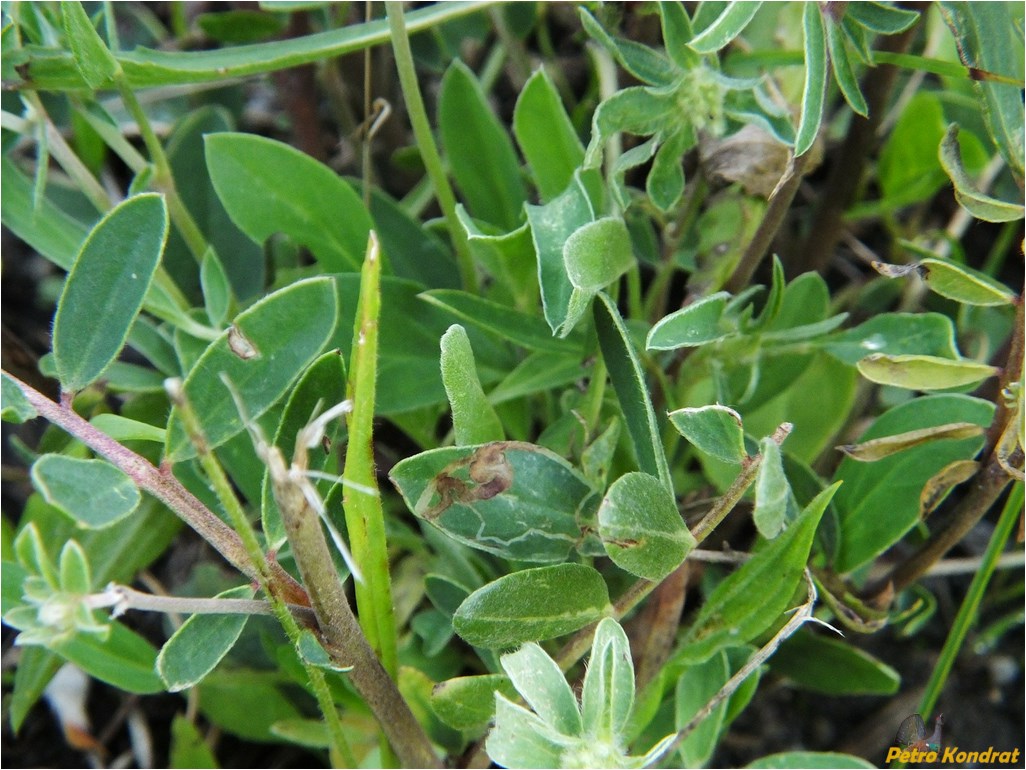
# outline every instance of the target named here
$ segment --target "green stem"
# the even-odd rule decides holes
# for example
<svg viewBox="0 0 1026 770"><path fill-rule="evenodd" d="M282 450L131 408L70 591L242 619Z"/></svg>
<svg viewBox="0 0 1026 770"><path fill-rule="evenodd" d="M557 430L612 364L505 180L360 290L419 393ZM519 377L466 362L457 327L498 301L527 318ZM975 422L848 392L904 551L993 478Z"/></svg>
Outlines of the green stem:
<svg viewBox="0 0 1026 770"><path fill-rule="evenodd" d="M38 120L43 126L49 151L90 202L99 212L104 213L112 209L112 203L108 194L64 139L52 122L38 94L33 91L26 91L22 97L30 105Z"/></svg>
<svg viewBox="0 0 1026 770"><path fill-rule="evenodd" d="M356 584L356 598L362 627L372 648L377 652L385 669L394 678L398 671L396 626L393 610L386 537L380 495L359 491L365 489L377 490L373 450L373 420L375 411L381 264L377 235L372 230L363 268L350 365L350 376L347 397L353 402L353 410L348 416L348 441L343 476L345 482L344 505L347 527L354 560L364 574L364 582Z"/></svg>
<svg viewBox="0 0 1026 770"><path fill-rule="evenodd" d="M445 171L431 128L417 78L407 32L402 4L399 0L386 0L386 7L391 39L401 86L413 130L426 170L435 190L435 194L443 213L454 247L464 290L476 291L476 276L468 239L456 212L456 198Z"/></svg>
<svg viewBox="0 0 1026 770"><path fill-rule="evenodd" d="M1023 484L1017 483L1012 489L985 553L956 616L920 703L919 712L925 720L930 717L959 652L978 612L983 595L1005 546L1022 512L1024 499Z"/></svg>
<svg viewBox="0 0 1026 770"><path fill-rule="evenodd" d="M115 81L127 109L137 123L140 133L154 166L153 187L165 194L172 219L197 263L201 261L209 246L205 237L179 196L167 156L146 114L131 88L125 74L119 65Z"/></svg>

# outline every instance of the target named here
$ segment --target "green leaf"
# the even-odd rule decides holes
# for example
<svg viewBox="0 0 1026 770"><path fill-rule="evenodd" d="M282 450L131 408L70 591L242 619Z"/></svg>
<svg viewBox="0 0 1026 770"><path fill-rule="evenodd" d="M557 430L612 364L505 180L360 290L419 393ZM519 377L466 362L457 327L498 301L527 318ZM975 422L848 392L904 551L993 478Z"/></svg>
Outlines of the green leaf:
<svg viewBox="0 0 1026 770"><path fill-rule="evenodd" d="M676 429L699 450L725 462L737 465L743 462L748 456L744 446L744 432L741 417L734 409L717 404L694 408L683 408L669 413L670 420Z"/></svg>
<svg viewBox="0 0 1026 770"><path fill-rule="evenodd" d="M960 60L970 69L971 75L975 72L1003 75L1019 85L999 82L983 77L973 85L983 106L983 116L996 145L1021 186L1024 174L1024 135L1022 83L1024 77L1022 17L1021 10L1016 13L1015 6L1002 3L975 4L971 3L943 2L938 5L941 14L954 36Z"/></svg>
<svg viewBox="0 0 1026 770"><path fill-rule="evenodd" d="M648 88L640 87L629 87L618 91L601 103L595 112L592 121L592 134L585 156L584 168L595 168L600 164L604 145L616 132L622 131L637 135L652 135L678 128L680 124L679 108L671 96Z"/></svg>
<svg viewBox="0 0 1026 770"><path fill-rule="evenodd" d="M597 620L610 611L608 592L601 575L593 569L579 564L559 564L520 571L506 575L477 590L463 602L453 619L455 631L470 644L488 649L510 648L526 642L549 639L573 632Z"/></svg>
<svg viewBox="0 0 1026 770"><path fill-rule="evenodd" d="M206 162L214 188L232 220L249 237L259 244L276 233L284 233L296 242L308 247L326 272L359 270L372 224L370 216L356 192L330 169L304 153L280 142L250 134L223 132L206 136Z"/></svg>
<svg viewBox="0 0 1026 770"><path fill-rule="evenodd" d="M582 371L582 364L577 356L539 352L527 357L510 372L489 394L489 402L495 405L531 394L567 385L580 379Z"/></svg>
<svg viewBox="0 0 1026 770"><path fill-rule="evenodd" d="M516 689L532 709L547 723L563 734L569 736L581 735L582 729L582 719L577 699L556 662L537 644L529 643L522 646L517 652L503 655L500 660L503 669Z"/></svg>
<svg viewBox="0 0 1026 770"><path fill-rule="evenodd" d="M141 497L137 488L127 475L106 461L97 459L91 460L79 459L57 454L46 454L33 465L31 474L34 486L42 493L46 500L84 527L101 528L108 526L132 513L139 504Z"/></svg>
<svg viewBox="0 0 1026 770"><path fill-rule="evenodd" d="M165 688L155 671L156 651L148 641L119 623L111 623L111 632L105 640L95 634L85 633L75 635L72 639L54 646L53 650L94 678L130 693L145 694L160 692Z"/></svg>
<svg viewBox="0 0 1026 770"><path fill-rule="evenodd" d="M764 631L788 608L806 565L815 532L824 511L838 487L837 483L818 494L788 528L718 585L700 609L697 617L684 636L683 645L673 660L684 663L701 663L726 647L745 643Z"/></svg>
<svg viewBox="0 0 1026 770"><path fill-rule="evenodd" d="M689 46L695 51L702 54L709 54L714 53L727 45L742 32L755 15L762 3L749 0L733 0L716 20L690 41Z"/></svg>
<svg viewBox="0 0 1026 770"><path fill-rule="evenodd" d="M61 4L64 31L78 70L89 87L95 89L109 86L119 71L118 63L95 29L80 2L75 0Z"/></svg>
<svg viewBox="0 0 1026 770"><path fill-rule="evenodd" d="M464 321L491 333L500 338L529 349L559 352L569 352L580 348L580 338L561 339L553 337L545 321L535 315L531 315L467 292L448 289L437 289L421 293L419 297Z"/></svg>
<svg viewBox="0 0 1026 770"><path fill-rule="evenodd" d="M220 42L232 44L254 43L271 37L281 32L285 25L283 20L275 15L254 10L241 9L199 14L194 21L206 35Z"/></svg>
<svg viewBox="0 0 1026 770"><path fill-rule="evenodd" d="M216 327L220 327L227 318L233 300L231 286L226 273L214 249L208 249L201 262L200 279L207 315L211 323Z"/></svg>
<svg viewBox="0 0 1026 770"><path fill-rule="evenodd" d="M656 416L649 398L644 375L636 352L616 306L606 294L600 293L593 306L596 328L603 357L626 422L640 470L659 479L669 492L673 490Z"/></svg>
<svg viewBox="0 0 1026 770"><path fill-rule="evenodd" d="M168 236L168 215L163 197L155 194L142 194L127 199L107 214L93 229L83 244L64 286L54 323L53 344L58 373L63 387L68 390L78 390L94 382L121 351L155 273Z"/></svg>
<svg viewBox="0 0 1026 770"><path fill-rule="evenodd" d="M805 3L803 14L804 47L805 59L805 80L801 105L801 113L795 141L794 154L800 156L809 151L815 141L821 124L826 93L826 84L828 67L823 20L817 3Z"/></svg>
<svg viewBox="0 0 1026 770"><path fill-rule="evenodd" d="M516 698L516 693L508 677L498 674L458 677L441 682L432 690L431 705L438 717L446 724L456 729L469 730L484 726L494 717L497 691L509 698Z"/></svg>
<svg viewBox="0 0 1026 770"><path fill-rule="evenodd" d="M840 28L836 24L826 23L826 29L829 54L835 79L845 99L854 112L864 117L868 116L868 107L862 93Z"/></svg>
<svg viewBox="0 0 1026 770"><path fill-rule="evenodd" d="M568 278L573 286L580 291L594 294L624 274L635 262L629 234L624 220L619 217L606 217L584 225L573 232L563 245L563 256Z"/></svg>
<svg viewBox="0 0 1026 770"><path fill-rule="evenodd" d="M860 757L844 754L827 752L791 751L764 756L746 765L746 770L798 770L802 769L831 768L839 770L850 768L854 770L875 768L876 766Z"/></svg>
<svg viewBox="0 0 1026 770"><path fill-rule="evenodd" d="M975 183L969 176L962 163L958 139L959 126L953 123L949 127L941 142L939 150L940 163L950 178L954 187L955 196L960 205L976 218L992 222L1006 222L1021 219L1024 215L1024 207L1020 203L1003 201L980 192Z"/></svg>
<svg viewBox="0 0 1026 770"><path fill-rule="evenodd" d="M883 353L892 355L913 354L923 354L953 359L959 357L954 340L954 327L950 318L938 313L885 313L873 317L859 326L831 336L825 340L824 347L827 352L847 364L854 365L870 353Z"/></svg>
<svg viewBox="0 0 1026 770"><path fill-rule="evenodd" d="M679 73L667 58L648 46L633 41L612 37L586 9L580 8L579 15L582 25L587 34L609 51L620 65L637 80L647 83L664 86L670 86Z"/></svg>
<svg viewBox="0 0 1026 770"><path fill-rule="evenodd" d="M233 734L246 739L265 742L274 740L272 726L277 722L298 719L303 715L279 687L281 675L275 672L261 672L242 669L215 671L198 686L200 710L212 723Z"/></svg>
<svg viewBox="0 0 1026 770"><path fill-rule="evenodd" d="M495 725L487 737L486 748L489 758L501 767L537 768L559 768L566 739L534 713L510 701L501 694L495 694Z"/></svg>
<svg viewBox="0 0 1026 770"><path fill-rule="evenodd" d="M59 558L60 579L59 581L61 590L68 593L86 595L91 591L92 583L90 569L86 555L81 546L75 540L70 540L64 545Z"/></svg>
<svg viewBox="0 0 1026 770"><path fill-rule="evenodd" d="M599 534L607 553L617 566L639 577L658 582L679 566L697 543L684 523L674 498L656 478L646 473L632 472L619 477L609 488L598 512Z"/></svg>
<svg viewBox="0 0 1026 770"><path fill-rule="evenodd" d="M771 666L774 672L786 677L801 688L833 696L868 695L895 695L902 679L896 670L868 653L834 637L802 629L785 641L772 657Z"/></svg>
<svg viewBox="0 0 1026 770"><path fill-rule="evenodd" d="M675 689L674 709L675 727L680 729L687 725L724 685L731 676L731 672L726 651L722 651L703 662L686 668L678 680ZM730 700L724 698L682 743L678 750L682 767L703 767L707 765L717 744Z"/></svg>
<svg viewBox="0 0 1026 770"><path fill-rule="evenodd" d="M33 199L32 181L23 174L6 153L0 161L0 208L3 224L47 259L66 271L71 269L76 255L89 232L89 228L56 205L48 198L44 197L37 207Z"/></svg>
<svg viewBox="0 0 1026 770"><path fill-rule="evenodd" d="M646 340L646 348L650 350L670 350L682 347L694 347L710 343L724 338L730 333L723 329L723 317L730 294L726 292L718 292L702 298L675 312L662 318L651 329Z"/></svg>
<svg viewBox="0 0 1026 770"><path fill-rule="evenodd" d="M258 352L254 358L242 359L229 346L229 331L225 331L210 345L197 362L183 384L184 392L199 420L209 447L216 448L243 430L243 424L230 394L221 378L222 374L228 377L241 396L252 419L258 418L281 397L298 375L316 356L330 337L336 323L337 311L336 296L332 280L328 278L316 278L297 282L265 297L236 317L232 328L237 328ZM175 408L169 422L166 456L173 463L194 457L196 453Z"/></svg>
<svg viewBox="0 0 1026 770"><path fill-rule="evenodd" d="M190 768L218 768L219 766L213 753L193 723L183 714L176 714L171 725L171 743L169 751L169 768L186 770Z"/></svg>
<svg viewBox="0 0 1026 770"><path fill-rule="evenodd" d="M938 390L973 384L997 374L998 368L965 359L955 361L934 356L873 354L860 360L857 365L859 372L872 382L916 390Z"/></svg>
<svg viewBox="0 0 1026 770"><path fill-rule="evenodd" d="M518 97L513 118L513 130L522 152L530 167L542 200L548 201L558 196L572 181L574 172L583 162L584 148L563 106L557 90L542 66L531 75Z"/></svg>
<svg viewBox="0 0 1026 770"><path fill-rule="evenodd" d="M178 692L193 687L205 678L234 646L249 618L247 614L196 614L186 620L164 645L157 659L157 671L170 692ZM252 587L245 585L219 593L216 598L252 598L254 593Z"/></svg>
<svg viewBox="0 0 1026 770"><path fill-rule="evenodd" d="M274 445L281 450L285 458L291 459L294 454L297 435L315 415L343 401L346 394L346 372L343 356L336 350L322 355L305 370L289 396L273 439ZM269 470L264 470L261 497L262 528L268 548L277 549L285 543L286 535L277 501L274 496ZM344 420L340 420L334 430L329 426L325 434L330 444L329 451L313 450L308 453L308 469L315 471L331 472L338 469L333 449L345 434ZM315 482L323 499L333 485L330 481Z"/></svg>
<svg viewBox="0 0 1026 770"><path fill-rule="evenodd" d="M562 458L543 448L522 442L497 442L480 446L438 448L401 461L390 471L390 478L399 490L411 511L459 542L507 558L542 563L563 561L573 547L583 540L582 529L589 525L597 503L595 491L585 479Z"/></svg>
<svg viewBox="0 0 1026 770"><path fill-rule="evenodd" d="M473 351L465 329L456 323L441 338L441 357L440 362L443 381L452 411L453 428L457 445L482 444L493 441L502 441L505 437L502 425L494 409L485 397L475 368Z"/></svg>
<svg viewBox="0 0 1026 770"><path fill-rule="evenodd" d="M306 35L282 41L244 46L235 46L206 51L154 50L140 47L128 52L121 52L118 57L133 88L217 81L278 70L330 59L375 45L387 44L389 40L388 26L382 18L367 23L355 24L314 35ZM82 89L84 82L71 56L51 55L30 61L27 76L39 90ZM481 8L481 2L455 2L413 11L406 16L406 24L409 34L435 29L442 22L463 16Z"/></svg>
<svg viewBox="0 0 1026 770"><path fill-rule="evenodd" d="M103 413L95 416L89 421L93 426L102 431L112 438L120 442L129 441L149 441L163 444L166 439L166 431L162 428L114 414L108 413Z"/></svg>
<svg viewBox="0 0 1026 770"><path fill-rule="evenodd" d="M1015 294L1009 288L985 274L963 265L948 261L929 258L919 262L919 273L932 291L949 299L965 304L980 306L996 306L1012 304L1015 300Z"/></svg>
<svg viewBox="0 0 1026 770"><path fill-rule="evenodd" d="M854 460L865 462L873 462L896 453L936 440L969 438L983 434L983 428L973 423L965 422L956 422L902 433L870 440L856 444L839 446L838 449Z"/></svg>
<svg viewBox="0 0 1026 770"><path fill-rule="evenodd" d="M597 737L599 741L613 742L622 734L630 717L634 701L635 679L629 641L621 626L613 619L606 617L601 621L596 629L581 694L581 712L585 735Z"/></svg>
<svg viewBox="0 0 1026 770"><path fill-rule="evenodd" d="M573 287L567 274L564 258L564 246L573 233L582 226L595 220L592 206L579 174L575 174L573 181L559 196L543 206L526 205L526 212L538 262L538 276L545 318L554 334L558 334L566 321Z"/></svg>
<svg viewBox="0 0 1026 770"><path fill-rule="evenodd" d="M425 286L455 288L460 285L459 275L452 252L436 234L413 217L403 206L377 187L371 186L370 211L386 262L396 276L419 282ZM349 183L360 193L363 189L360 181L349 179Z"/></svg>
<svg viewBox="0 0 1026 770"><path fill-rule="evenodd" d="M890 35L901 32L913 25L920 18L917 12L878 2L860 2L853 3L846 7L846 15L854 19L862 26L874 32Z"/></svg>
<svg viewBox="0 0 1026 770"><path fill-rule="evenodd" d="M901 205L927 199L933 196L945 183L935 148L943 139L945 128L943 109L940 98L933 92L921 92L914 95L898 117L881 150L878 168L878 176L884 199Z"/></svg>
<svg viewBox="0 0 1026 770"><path fill-rule="evenodd" d="M522 207L527 197L520 175L519 163L508 135L491 110L479 83L468 67L457 59L450 65L442 79L439 96L438 119L440 131L454 179L463 194L468 209L475 217L512 231L520 224Z"/></svg>
<svg viewBox="0 0 1026 770"><path fill-rule="evenodd" d="M653 203L663 212L670 212L678 203L684 191L685 180L683 166L683 156L695 143L694 132L687 126L672 133L662 141L655 155L652 166L646 181L646 191Z"/></svg>
<svg viewBox="0 0 1026 770"><path fill-rule="evenodd" d="M981 436L954 440L941 440L918 446L868 464L845 458L838 467L835 478L844 482L834 501L840 527L838 551L835 566L838 572L849 572L871 560L895 543L919 521L920 494L926 482L944 467L954 461L973 457L983 444ZM956 393L915 398L891 409L879 417L858 440L862 442L956 422L969 422L985 427L992 421L993 404Z"/></svg>
<svg viewBox="0 0 1026 770"><path fill-rule="evenodd" d="M786 523L787 505L791 490L783 469L780 447L770 436L760 440L760 450L762 458L757 474L755 486L755 508L753 514L753 520L760 534L767 539L773 539L780 533Z"/></svg>
<svg viewBox="0 0 1026 770"><path fill-rule="evenodd" d="M5 421L19 424L36 417L37 413L23 393L21 389L7 374L3 372L2 377L0 397L0 417Z"/></svg>
<svg viewBox="0 0 1026 770"><path fill-rule="evenodd" d="M659 5L663 38L667 53L677 66L686 71L690 70L698 64L699 58L693 51L688 48L688 44L694 37L689 16L682 3L677 0L661 0Z"/></svg>

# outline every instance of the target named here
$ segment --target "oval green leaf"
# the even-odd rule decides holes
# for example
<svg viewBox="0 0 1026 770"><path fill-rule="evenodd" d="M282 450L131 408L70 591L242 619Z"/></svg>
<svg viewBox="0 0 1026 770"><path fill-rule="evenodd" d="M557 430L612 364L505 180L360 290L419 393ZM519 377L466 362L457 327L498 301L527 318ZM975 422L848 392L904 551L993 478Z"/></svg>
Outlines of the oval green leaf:
<svg viewBox="0 0 1026 770"><path fill-rule="evenodd" d="M755 485L755 508L753 514L753 520L760 534L767 539L774 539L785 526L789 496L792 493L784 471L780 447L770 436L760 440L760 449L762 460L758 469Z"/></svg>
<svg viewBox="0 0 1026 770"><path fill-rule="evenodd" d="M583 163L584 148L564 108L558 92L544 68L539 68L527 81L517 100L513 120L513 130L522 151L531 169L536 184L543 200L548 201L559 195L571 181L575 170Z"/></svg>
<svg viewBox="0 0 1026 770"><path fill-rule="evenodd" d="M431 705L437 716L446 724L456 729L467 730L483 727L494 717L497 691L512 699L516 698L516 693L508 677L500 674L488 674L484 675L459 677L443 681L434 687L431 697Z"/></svg>
<svg viewBox="0 0 1026 770"><path fill-rule="evenodd" d="M53 650L93 677L124 691L140 694L149 694L163 691L164 687L155 670L156 650L148 641L119 623L110 623L111 632L104 640L95 634L84 633L78 634L68 641L54 646Z"/></svg>
<svg viewBox="0 0 1026 770"><path fill-rule="evenodd" d="M518 226L526 196L515 151L507 133L491 110L476 77L466 65L456 59L446 72L442 80L439 96L438 117L440 131L454 178L465 199L467 209L476 217L510 231Z"/></svg>
<svg viewBox="0 0 1026 770"><path fill-rule="evenodd" d="M399 490L411 511L459 542L507 558L541 563L562 562L574 546L581 542L597 501L595 491L585 479L561 457L539 446L511 441L472 446L434 449L401 461L390 471L390 478Z"/></svg>
<svg viewBox="0 0 1026 770"><path fill-rule="evenodd" d="M453 619L455 631L470 644L488 649L510 648L526 642L550 639L573 632L601 618L611 610L606 585L600 574L592 568L578 564L562 564L519 571L502 577L471 594L461 605Z"/></svg>
<svg viewBox="0 0 1026 770"><path fill-rule="evenodd" d="M618 566L634 575L654 581L660 581L681 564L697 543L684 523L673 497L658 479L646 473L632 472L622 476L611 485L599 509L598 517L600 537L608 555Z"/></svg>
<svg viewBox="0 0 1026 770"><path fill-rule="evenodd" d="M719 340L727 336L727 332L722 329L721 322L730 295L726 292L718 292L701 299L663 318L654 325L647 336L646 347L650 350L670 350L682 347L695 347Z"/></svg>
<svg viewBox="0 0 1026 770"><path fill-rule="evenodd" d="M1015 294L1005 286L985 274L962 265L936 259L924 259L919 264L920 274L932 291L945 297L964 304L983 306L995 306L1012 304L1015 300Z"/></svg>
<svg viewBox="0 0 1026 770"><path fill-rule="evenodd" d="M524 644L517 652L501 656L501 664L515 688L540 717L564 735L573 736L581 734L582 726L581 712L575 695L556 662L537 643Z"/></svg>
<svg viewBox="0 0 1026 770"><path fill-rule="evenodd" d="M141 496L137 488L126 474L104 460L96 459L88 460L53 454L43 455L33 466L31 473L33 484L50 504L55 506L82 526L89 528L100 528L108 526L128 515L138 506Z"/></svg>
<svg viewBox="0 0 1026 770"><path fill-rule="evenodd" d="M330 169L307 155L283 143L254 135L224 132L207 136L205 141L207 165L214 188L234 223L254 241L261 244L274 233L284 233L295 241L308 247L326 272L357 271L362 262L372 224L370 216L356 192Z"/></svg>
<svg viewBox="0 0 1026 770"><path fill-rule="evenodd" d="M623 734L634 705L635 683L633 663L628 638L621 626L612 617L601 620L596 629L581 694L581 711L584 735L609 739Z"/></svg>
<svg viewBox="0 0 1026 770"><path fill-rule="evenodd" d="M676 429L699 450L725 462L737 465L744 461L747 456L744 446L744 434L741 416L734 410L722 405L716 404L693 408L683 408L669 413L669 418Z"/></svg>
<svg viewBox="0 0 1026 770"><path fill-rule="evenodd" d="M861 359L857 365L859 372L868 379L877 383L915 390L939 390L969 385L998 374L998 368L968 360L952 360L933 356L919 355L897 355L875 354Z"/></svg>
<svg viewBox="0 0 1026 770"><path fill-rule="evenodd" d="M62 386L68 390L78 390L94 382L117 356L141 307L160 260L168 235L168 214L163 197L156 194L143 194L125 200L105 216L93 229L83 244L64 286L54 322L53 345L57 369Z"/></svg>
<svg viewBox="0 0 1026 770"><path fill-rule="evenodd" d="M298 282L267 296L236 317L234 324L257 351L255 356L245 359L233 352L229 344L229 331L225 331L203 353L184 382L183 389L200 422L209 447L216 448L243 430L243 424L234 402L220 376L226 375L240 394L251 418L256 419L279 399L298 375L311 362L331 336L337 317L336 293L331 278L316 278ZM175 408L169 421L166 455L173 463L188 459L196 454Z"/></svg>
<svg viewBox="0 0 1026 770"><path fill-rule="evenodd" d="M250 615L239 613L235 614L196 614L189 618L166 642L157 659L157 671L170 692L177 692L194 686L209 674L236 643ZM219 593L216 598L252 598L254 591L248 584Z"/></svg>
<svg viewBox="0 0 1026 770"><path fill-rule="evenodd" d="M812 146L817 136L822 120L826 91L828 67L824 26L819 5L815 3L808 3L804 5L803 20L805 68L805 77L798 130L796 135L794 153L796 157L805 154Z"/></svg>
<svg viewBox="0 0 1026 770"><path fill-rule="evenodd" d="M572 233L563 246L563 258L569 280L575 289L592 294L602 289L625 273L634 263L633 251L625 222L621 217L606 217L584 225Z"/></svg>

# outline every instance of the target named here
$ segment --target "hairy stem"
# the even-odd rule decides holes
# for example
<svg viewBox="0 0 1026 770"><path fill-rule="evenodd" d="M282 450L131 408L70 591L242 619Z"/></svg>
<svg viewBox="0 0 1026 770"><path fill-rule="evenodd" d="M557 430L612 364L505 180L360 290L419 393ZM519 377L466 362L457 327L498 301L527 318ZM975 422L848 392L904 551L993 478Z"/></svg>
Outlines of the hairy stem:
<svg viewBox="0 0 1026 770"><path fill-rule="evenodd" d="M258 581L260 576L238 534L207 508L173 476L169 467L156 468L146 459L128 449L96 428L72 410L70 406L54 402L38 391L5 371L6 375L17 385L38 414L67 432L127 474L139 488L157 498L206 540L230 563L252 580ZM306 594L302 587L278 565L272 563L270 567L275 589L284 600L296 604L308 605Z"/></svg>

